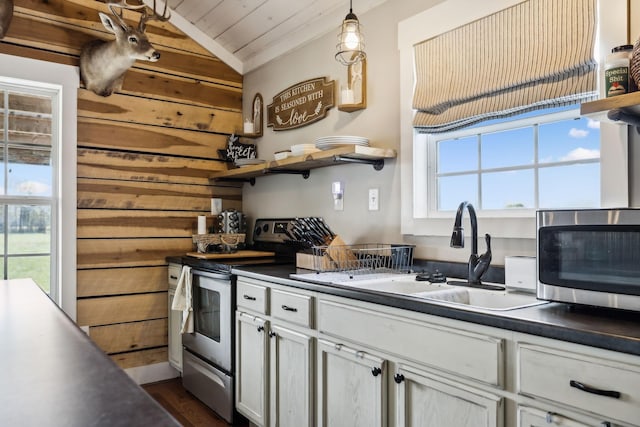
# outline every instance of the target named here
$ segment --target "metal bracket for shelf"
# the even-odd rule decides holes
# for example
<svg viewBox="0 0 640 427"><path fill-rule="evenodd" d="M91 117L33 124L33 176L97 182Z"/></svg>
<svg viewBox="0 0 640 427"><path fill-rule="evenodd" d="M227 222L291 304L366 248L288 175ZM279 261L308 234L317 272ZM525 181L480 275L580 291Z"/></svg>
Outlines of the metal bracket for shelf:
<svg viewBox="0 0 640 427"><path fill-rule="evenodd" d="M630 114L620 109L613 109L607 112L607 118L614 121L621 121L626 123L635 127L636 131L640 134L640 117L633 114Z"/></svg>
<svg viewBox="0 0 640 427"><path fill-rule="evenodd" d="M250 183L251 186L254 186L256 181L254 176L250 178L216 178L217 181L234 182L240 182L244 183L246 182Z"/></svg>
<svg viewBox="0 0 640 427"><path fill-rule="evenodd" d="M384 166L384 159L365 159L345 157L340 155L334 155L334 162L344 162L355 163L368 164L372 165L375 170L378 171L382 170Z"/></svg>
<svg viewBox="0 0 640 427"><path fill-rule="evenodd" d="M265 174L289 174L302 175L303 179L308 179L310 175L310 170L296 170L284 169L273 168L269 169L266 169L262 172Z"/></svg>

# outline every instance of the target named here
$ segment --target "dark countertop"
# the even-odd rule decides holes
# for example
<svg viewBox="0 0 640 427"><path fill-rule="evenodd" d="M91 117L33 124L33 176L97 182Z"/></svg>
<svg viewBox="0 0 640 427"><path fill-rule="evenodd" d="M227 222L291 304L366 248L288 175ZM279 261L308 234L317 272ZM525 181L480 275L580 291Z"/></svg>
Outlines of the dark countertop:
<svg viewBox="0 0 640 427"><path fill-rule="evenodd" d="M350 288L337 285L321 285L290 279L288 275L298 272L294 265L245 266L233 268L233 273L243 276L256 278L294 287L413 311L550 338L636 355L640 356L640 313L635 313L617 310L575 306L559 303L553 303L501 312L474 311L431 303L416 297Z"/></svg>
<svg viewBox="0 0 640 427"><path fill-rule="evenodd" d="M0 426L13 426L81 427L89 426L180 426L178 422L158 404L92 342L88 336L70 319L29 279L0 281L0 365L3 369L0 385Z"/></svg>

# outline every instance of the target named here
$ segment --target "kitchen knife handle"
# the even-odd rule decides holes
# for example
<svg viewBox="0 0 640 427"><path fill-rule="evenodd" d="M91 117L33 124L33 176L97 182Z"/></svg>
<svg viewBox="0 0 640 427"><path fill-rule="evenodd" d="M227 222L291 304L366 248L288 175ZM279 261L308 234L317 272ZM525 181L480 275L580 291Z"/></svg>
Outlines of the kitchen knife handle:
<svg viewBox="0 0 640 427"><path fill-rule="evenodd" d="M617 399L621 398L621 393L617 391L609 390L604 390L591 387L574 380L570 380L570 386L578 389L585 392L598 395L610 397Z"/></svg>
<svg viewBox="0 0 640 427"><path fill-rule="evenodd" d="M295 312L299 311L294 307L290 307L286 305L282 305L282 309L286 311Z"/></svg>

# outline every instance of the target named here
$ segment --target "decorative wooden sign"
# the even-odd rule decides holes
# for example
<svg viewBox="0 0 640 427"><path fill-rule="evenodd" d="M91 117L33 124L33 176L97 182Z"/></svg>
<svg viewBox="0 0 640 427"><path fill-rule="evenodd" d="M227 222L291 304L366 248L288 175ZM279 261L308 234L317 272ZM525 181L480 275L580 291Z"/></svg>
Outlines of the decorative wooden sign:
<svg viewBox="0 0 640 427"><path fill-rule="evenodd" d="M326 117L328 109L332 108L334 104L335 81L331 81L327 82L326 78L322 77L301 82L286 89L277 94L273 99L272 104L267 106L268 115L267 120L267 126L271 126L276 131L293 129L313 123Z"/></svg>

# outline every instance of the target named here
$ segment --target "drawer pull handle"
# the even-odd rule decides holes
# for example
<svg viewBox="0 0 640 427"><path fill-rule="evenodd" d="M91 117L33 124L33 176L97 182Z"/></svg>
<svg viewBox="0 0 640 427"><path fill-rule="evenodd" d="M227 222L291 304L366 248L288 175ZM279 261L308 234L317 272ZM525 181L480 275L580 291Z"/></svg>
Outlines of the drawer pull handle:
<svg viewBox="0 0 640 427"><path fill-rule="evenodd" d="M278 335L274 332L272 331L270 332L269 333L269 337L272 338L276 337Z"/></svg>
<svg viewBox="0 0 640 427"><path fill-rule="evenodd" d="M244 294L243 297L244 299L252 301L256 301L256 297L251 296L246 294Z"/></svg>
<svg viewBox="0 0 640 427"><path fill-rule="evenodd" d="M376 377L382 372L380 367L373 367L371 371L373 376Z"/></svg>
<svg viewBox="0 0 640 427"><path fill-rule="evenodd" d="M258 326L257 329L258 332L263 332L264 330L264 326Z"/></svg>
<svg viewBox="0 0 640 427"><path fill-rule="evenodd" d="M570 380L570 386L578 389L585 392L598 395L610 397L618 399L621 397L621 393L617 391L609 390L604 390L590 387L579 382L574 380Z"/></svg>
<svg viewBox="0 0 640 427"><path fill-rule="evenodd" d="M298 309L294 307L290 307L286 305L282 305L282 309L286 311L295 312L299 311L298 310Z"/></svg>
<svg viewBox="0 0 640 427"><path fill-rule="evenodd" d="M400 374L398 373L394 375L394 381L398 384L399 384L404 381L405 378L403 374Z"/></svg>
<svg viewBox="0 0 640 427"><path fill-rule="evenodd" d="M171 275L170 274L170 278L173 280L177 280L178 278L177 276Z"/></svg>

